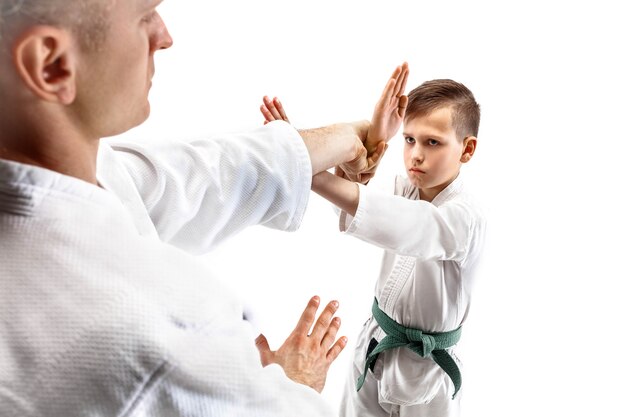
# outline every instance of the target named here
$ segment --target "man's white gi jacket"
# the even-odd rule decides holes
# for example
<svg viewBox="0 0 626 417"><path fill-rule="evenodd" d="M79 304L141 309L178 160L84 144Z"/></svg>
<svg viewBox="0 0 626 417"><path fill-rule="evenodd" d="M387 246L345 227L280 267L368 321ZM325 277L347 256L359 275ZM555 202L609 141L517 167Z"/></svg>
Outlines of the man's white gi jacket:
<svg viewBox="0 0 626 417"><path fill-rule="evenodd" d="M277 364L261 368L252 328L244 319L240 301L187 252L202 253L246 227L257 223L284 230L297 229L305 209L310 191L311 169L308 153L298 133L286 123L275 122L253 132L184 144L100 146L98 179L103 188L41 168L0 160L0 413L1 417L150 416L329 416L329 408L313 389L290 381Z"/></svg>

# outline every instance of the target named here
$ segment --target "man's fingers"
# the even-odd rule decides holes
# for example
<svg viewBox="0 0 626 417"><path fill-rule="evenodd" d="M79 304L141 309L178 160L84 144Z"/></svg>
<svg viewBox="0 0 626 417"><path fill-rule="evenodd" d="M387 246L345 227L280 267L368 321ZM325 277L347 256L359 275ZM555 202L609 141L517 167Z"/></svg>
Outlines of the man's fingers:
<svg viewBox="0 0 626 417"><path fill-rule="evenodd" d="M331 348L328 352L327 355L327 359L329 362L333 362L339 355L343 350L347 344L347 338L343 335Z"/></svg>
<svg viewBox="0 0 626 417"><path fill-rule="evenodd" d="M313 338L321 342L322 339L326 333L331 323L332 318L339 306L339 304L336 300L332 300L334 301L329 302L318 318L310 335Z"/></svg>
<svg viewBox="0 0 626 417"><path fill-rule="evenodd" d="M367 158L368 162L368 169L364 172L369 172L372 168L377 166L385 152L388 146L384 141L379 141L374 152L371 156Z"/></svg>
<svg viewBox="0 0 626 417"><path fill-rule="evenodd" d="M341 321L339 317L334 317L328 329L321 342L321 346L323 350L328 350L335 340L338 331L341 325Z"/></svg>
<svg viewBox="0 0 626 417"><path fill-rule="evenodd" d="M266 338L262 333L255 340L255 344L259 352L262 365L266 366L274 362L273 358L274 356L274 352L272 352L269 346L268 342Z"/></svg>
<svg viewBox="0 0 626 417"><path fill-rule="evenodd" d="M315 296L310 299L301 316L295 328L293 333L304 335L308 335L309 331L315 320L315 316L320 302L319 296Z"/></svg>

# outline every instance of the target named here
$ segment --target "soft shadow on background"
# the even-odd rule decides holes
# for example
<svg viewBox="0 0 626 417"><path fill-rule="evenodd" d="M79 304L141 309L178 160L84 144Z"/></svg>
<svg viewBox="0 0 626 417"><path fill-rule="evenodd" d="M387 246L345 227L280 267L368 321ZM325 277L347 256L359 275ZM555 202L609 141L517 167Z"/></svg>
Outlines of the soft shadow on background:
<svg viewBox="0 0 626 417"><path fill-rule="evenodd" d="M432 78L452 78L469 86L483 108L477 155L464 169L468 183L481 200L489 218L489 239L459 355L464 363L463 416L615 416L621 408L626 362L622 355L626 274L623 269L625 225L624 184L626 68L623 60L626 30L617 2L526 2L514 5L505 2L331 1L301 2L272 0L215 2L166 0L160 9L174 39L174 48L158 54L156 76L151 94L152 116L146 124L122 137L141 141L182 140L256 127L263 123L258 109L263 95L280 96L294 125L304 128L371 117L372 108L393 68L406 60L411 67L408 90ZM313 194L302 227L295 233L280 233L259 227L248 230L206 258L214 271L234 288L253 309L255 322L274 348L286 337L310 296L319 294L323 303L338 298L343 332L351 341L330 372L323 396L337 407L356 337L369 312L381 251L338 232L332 206ZM401 134L392 143L379 172L381 181L403 172Z"/></svg>

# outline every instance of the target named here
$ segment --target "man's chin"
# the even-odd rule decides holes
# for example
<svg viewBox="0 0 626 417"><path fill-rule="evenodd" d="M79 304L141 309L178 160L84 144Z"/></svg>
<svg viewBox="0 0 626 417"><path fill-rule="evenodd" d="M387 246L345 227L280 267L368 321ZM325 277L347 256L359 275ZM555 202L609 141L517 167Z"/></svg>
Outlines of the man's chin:
<svg viewBox="0 0 626 417"><path fill-rule="evenodd" d="M149 103L141 114L137 114L134 120L127 120L126 123L120 123L116 128L112 128L112 126L109 126L110 130L106 131L101 137L101 138L117 136L125 133L139 126L145 122L148 118L150 114L150 106Z"/></svg>

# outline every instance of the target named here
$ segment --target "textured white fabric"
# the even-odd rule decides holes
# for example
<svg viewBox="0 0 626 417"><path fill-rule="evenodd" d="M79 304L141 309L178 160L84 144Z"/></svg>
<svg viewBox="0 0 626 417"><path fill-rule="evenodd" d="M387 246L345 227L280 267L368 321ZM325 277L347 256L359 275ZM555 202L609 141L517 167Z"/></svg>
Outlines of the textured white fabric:
<svg viewBox="0 0 626 417"><path fill-rule="evenodd" d="M432 203L419 200L419 191L405 178L397 177L394 195L383 193L369 187L360 186L360 199L358 209L353 218L343 211L340 215L340 230L385 249L375 292L380 308L393 319L404 326L435 332L450 331L462 325L468 314L477 263L483 244L486 222L481 212L466 190L460 176L434 198ZM390 415L442 417L456 415L461 393L452 401L454 387L451 380L432 359L420 357L408 349L394 349L381 353L374 369L374 374L368 371L364 387L357 394L354 382L363 371L368 346L372 337L379 341L386 335L371 316L364 325L356 344L353 367L348 379L342 403L342 416L386 416ZM448 351L456 358L453 348Z"/></svg>
<svg viewBox="0 0 626 417"><path fill-rule="evenodd" d="M118 195L133 217L136 226L142 235L158 235L161 240L194 254L206 253L212 248L248 226L258 224L278 229L292 231L299 227L309 198L311 181L311 162L305 146L297 131L286 122L276 121L252 131L220 136L191 142L170 142L145 145L112 141L100 147L98 161L98 180L102 186Z"/></svg>
<svg viewBox="0 0 626 417"><path fill-rule="evenodd" d="M200 253L249 224L261 223L289 230L297 227L307 199L311 172L304 144L283 126L261 130L267 146L249 148L248 135L216 140L220 145L201 143L192 149L187 145L143 153L136 147L126 147L116 153L107 148L100 157L116 163L99 171L98 178L106 190L67 176L36 167L0 160L0 417L147 416L294 416L330 416L332 410L313 389L290 381L276 364L262 369L250 324L243 320L241 302L189 254L157 240L157 234L182 247L201 246ZM242 148L215 169L207 158L232 147ZM188 204L177 217L175 208L186 196ZM225 204L209 201L221 189ZM200 172L186 165L191 154ZM216 218L218 226L203 224ZM197 213L211 209L210 217ZM141 199L148 200L143 212Z"/></svg>

